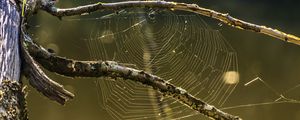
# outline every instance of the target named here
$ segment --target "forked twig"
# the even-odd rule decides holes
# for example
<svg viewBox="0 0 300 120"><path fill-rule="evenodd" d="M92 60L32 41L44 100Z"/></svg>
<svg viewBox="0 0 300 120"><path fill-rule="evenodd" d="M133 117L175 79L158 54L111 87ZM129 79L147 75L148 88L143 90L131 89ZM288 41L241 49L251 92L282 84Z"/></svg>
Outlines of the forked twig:
<svg viewBox="0 0 300 120"><path fill-rule="evenodd" d="M21 46L21 50L24 63L23 62L24 69L23 67L23 72L24 74L29 80L30 85L37 90L50 99L55 101L63 105L65 104L65 102L74 97L74 94L68 91L60 84L50 79L42 70L38 64L34 60L30 55L26 48L25 44L22 43ZM22 41L24 40L23 38Z"/></svg>
<svg viewBox="0 0 300 120"><path fill-rule="evenodd" d="M149 86L165 95L173 98L192 109L193 109L204 115L217 120L242 120L238 116L234 116L230 114L224 112L211 105L208 104L198 98L193 96L183 89L176 86L159 77L140 70L135 69L127 67L120 65L116 62L112 61L79 61L60 57L52 54L47 51L41 47L37 45L32 42L27 42L28 50L35 60L39 63L45 68L52 72L55 72L59 74L71 77L102 77L121 78L125 80L127 79Z"/></svg>
<svg viewBox="0 0 300 120"><path fill-rule="evenodd" d="M195 4L179 3L175 2L159 1L123 1L125 2L104 3L100 2L98 3L70 8L63 9L57 8L53 5L45 4L41 8L55 16L61 17L66 16L80 15L97 11L104 10L118 10L128 8L154 8L174 10L178 10L191 12L218 20L226 24L235 28L252 31L255 32L264 34L278 39L293 43L299 45L300 45L300 38L296 36L268 27L262 25L258 25L254 24L235 18L231 16L227 13L222 13L209 9L201 7Z"/></svg>

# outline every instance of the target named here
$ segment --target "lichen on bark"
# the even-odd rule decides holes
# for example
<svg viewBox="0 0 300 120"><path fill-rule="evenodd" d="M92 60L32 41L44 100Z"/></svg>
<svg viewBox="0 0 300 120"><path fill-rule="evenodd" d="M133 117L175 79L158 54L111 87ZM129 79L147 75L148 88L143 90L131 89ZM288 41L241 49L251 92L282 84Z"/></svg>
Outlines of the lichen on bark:
<svg viewBox="0 0 300 120"><path fill-rule="evenodd" d="M27 115L26 102L25 98L26 96L25 90L21 83L17 82L14 80L3 80L0 86L0 119L3 120L26 120L28 119Z"/></svg>

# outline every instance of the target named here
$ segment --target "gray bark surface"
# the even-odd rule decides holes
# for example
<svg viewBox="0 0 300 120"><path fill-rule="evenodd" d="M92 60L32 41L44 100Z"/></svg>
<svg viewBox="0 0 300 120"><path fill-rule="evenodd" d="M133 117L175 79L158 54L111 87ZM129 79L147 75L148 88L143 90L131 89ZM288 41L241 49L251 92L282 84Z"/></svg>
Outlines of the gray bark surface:
<svg viewBox="0 0 300 120"><path fill-rule="evenodd" d="M9 0L1 0L0 3L1 4L0 11L0 28L1 26L0 33L0 51L1 49L0 56L0 82L3 80L12 80L19 81L20 73L20 61L18 41L19 40L20 20L20 14L17 9L17 6Z"/></svg>
<svg viewBox="0 0 300 120"><path fill-rule="evenodd" d="M19 51L19 46L20 24L21 18L20 11L16 3L11 0L0 0L0 120L12 120L27 119L25 104L25 100L24 99L25 95L22 88L22 85L19 80L20 79L21 63Z"/></svg>

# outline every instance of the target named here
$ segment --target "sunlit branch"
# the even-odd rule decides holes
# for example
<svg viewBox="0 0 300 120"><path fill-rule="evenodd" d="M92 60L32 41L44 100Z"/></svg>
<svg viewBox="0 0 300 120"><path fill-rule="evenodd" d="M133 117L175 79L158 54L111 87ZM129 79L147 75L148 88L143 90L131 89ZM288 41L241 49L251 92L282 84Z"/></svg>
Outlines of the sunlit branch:
<svg viewBox="0 0 300 120"><path fill-rule="evenodd" d="M55 72L59 74L71 77L109 77L113 79L121 78L124 80L131 80L144 85L149 86L165 95L173 98L192 109L197 111L202 114L214 119L219 120L240 120L240 118L236 116L231 115L220 110L213 106L208 104L197 98L193 96L183 89L174 85L159 77L140 70L135 69L120 65L116 62L112 61L79 61L60 57L50 53L41 47L36 45L31 42L27 42L28 50L35 59L38 62L45 68L52 72Z"/></svg>
<svg viewBox="0 0 300 120"><path fill-rule="evenodd" d="M42 8L51 14L58 17L78 15L104 10L118 10L128 8L156 8L174 10L178 10L191 12L212 18L220 21L226 24L235 28L252 31L255 32L264 34L278 39L293 43L299 45L300 45L300 38L296 36L268 27L262 25L258 25L254 24L235 18L231 16L227 13L222 13L209 9L201 7L195 4L179 3L175 2L159 1L125 1L123 2L107 3L103 3L101 2L93 4L63 9L57 8L52 5L44 5Z"/></svg>

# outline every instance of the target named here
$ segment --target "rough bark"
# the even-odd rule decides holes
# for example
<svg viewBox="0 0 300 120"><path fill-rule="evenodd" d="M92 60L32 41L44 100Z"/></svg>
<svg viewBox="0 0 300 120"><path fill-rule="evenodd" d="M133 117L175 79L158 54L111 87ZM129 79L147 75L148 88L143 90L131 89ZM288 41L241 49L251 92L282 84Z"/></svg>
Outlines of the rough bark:
<svg viewBox="0 0 300 120"><path fill-rule="evenodd" d="M11 0L1 0L0 3L0 119L16 120L21 119L27 119L27 115L25 103L25 95L22 88L22 84L20 81L21 61L19 51L19 38L20 32L21 16L18 4Z"/></svg>

